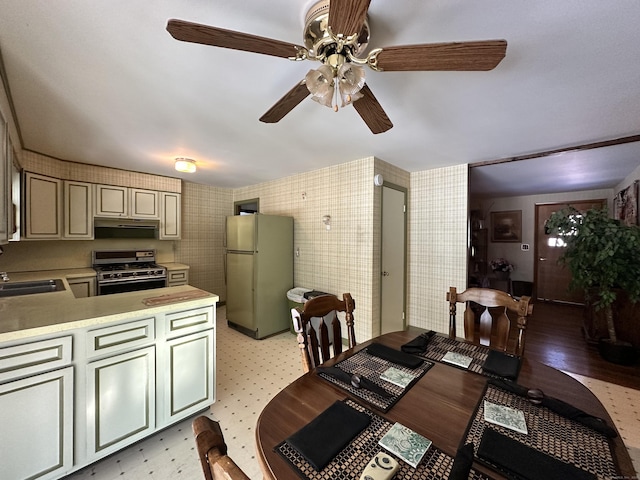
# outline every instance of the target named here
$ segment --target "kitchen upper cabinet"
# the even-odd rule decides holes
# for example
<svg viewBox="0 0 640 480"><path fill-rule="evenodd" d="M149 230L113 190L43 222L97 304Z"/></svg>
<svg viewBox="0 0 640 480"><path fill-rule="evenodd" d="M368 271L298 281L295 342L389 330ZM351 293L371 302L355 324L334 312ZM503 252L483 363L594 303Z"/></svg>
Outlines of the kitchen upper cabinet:
<svg viewBox="0 0 640 480"><path fill-rule="evenodd" d="M129 190L130 196L130 216L134 218L143 218L156 219L160 218L159 208L158 193L157 191L153 191L130 188Z"/></svg>
<svg viewBox="0 0 640 480"><path fill-rule="evenodd" d="M93 226L93 205L92 184L82 182L68 181L64 181L64 237L68 239L93 239L94 235Z"/></svg>
<svg viewBox="0 0 640 480"><path fill-rule="evenodd" d="M108 185L96 185L95 190L96 194L94 199L96 200L95 211L96 216L105 217L124 217L128 216L128 188L124 187Z"/></svg>
<svg viewBox="0 0 640 480"><path fill-rule="evenodd" d="M181 238L181 194L177 193L164 192L160 192L160 209L161 217L159 238L162 240L173 240Z"/></svg>
<svg viewBox="0 0 640 480"><path fill-rule="evenodd" d="M6 122L0 112L0 245L8 243L9 237L9 227L10 223L9 219L10 191L10 167L8 155L9 150L8 145L8 134Z"/></svg>
<svg viewBox="0 0 640 480"><path fill-rule="evenodd" d="M107 185L96 185L96 208L95 215L99 217L120 217L133 218L156 219L160 218L159 207L158 192L149 190Z"/></svg>
<svg viewBox="0 0 640 480"><path fill-rule="evenodd" d="M29 172L25 172L25 222L24 229L26 238L35 239L62 239L62 180Z"/></svg>

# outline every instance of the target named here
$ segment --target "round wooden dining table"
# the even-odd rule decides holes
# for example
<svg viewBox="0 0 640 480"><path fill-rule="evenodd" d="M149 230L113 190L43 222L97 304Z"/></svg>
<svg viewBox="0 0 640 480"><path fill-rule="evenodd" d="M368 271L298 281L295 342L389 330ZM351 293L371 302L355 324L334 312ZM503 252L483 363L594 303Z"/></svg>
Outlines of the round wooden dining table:
<svg viewBox="0 0 640 480"><path fill-rule="evenodd" d="M470 420L486 387L487 377L435 361L433 366L387 413L375 412L391 422L398 422L428 438L443 452L453 457L465 435ZM289 480L299 479L298 475L287 461L274 450L277 445L310 422L337 400L352 398L349 393L322 378L313 370L299 378L281 391L265 406L258 419L256 429L256 445L259 462L265 479ZM560 399L590 414L604 419L611 427L615 424L602 404L592 392L577 380L558 370L524 357L517 382L527 387L541 389L545 395ZM327 367L337 363L352 355L372 342L380 343L396 349L417 337L424 330L412 327L405 331L389 333L359 345L326 362ZM612 455L621 478L637 478L632 462L620 435L610 441ZM497 479L505 478L497 472L474 461L474 469Z"/></svg>

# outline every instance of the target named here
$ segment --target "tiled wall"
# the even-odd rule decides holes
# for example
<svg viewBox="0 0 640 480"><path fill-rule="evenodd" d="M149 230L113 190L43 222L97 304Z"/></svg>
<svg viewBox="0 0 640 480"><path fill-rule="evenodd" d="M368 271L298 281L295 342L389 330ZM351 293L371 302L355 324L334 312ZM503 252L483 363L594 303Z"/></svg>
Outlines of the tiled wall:
<svg viewBox="0 0 640 480"><path fill-rule="evenodd" d="M411 325L448 333L448 305L445 294L452 285L460 289L466 288L467 248L468 166L464 164L457 166L412 173L411 181L409 217L409 317ZM462 333L461 318L458 318L458 331Z"/></svg>
<svg viewBox="0 0 640 480"><path fill-rule="evenodd" d="M380 265L381 189L374 186L373 177L379 172L386 182L408 189L408 283L407 324L447 332L447 306L443 296L450 285L466 286L467 165L463 165L411 174L382 160L371 157L248 187L232 190L203 185L172 179L54 160L29 152L21 152L21 164L29 170L58 177L170 191L182 191L182 241L123 240L20 242L7 245L0 266L8 271L20 271L90 266L91 249L130 248L133 241L136 247L157 249L159 262L180 262L190 266L190 284L219 295L222 301L226 299L224 276L224 217L233 214L233 201L260 198L260 213L294 216L294 246L299 253L294 262L294 284L339 295L349 291L356 301L356 339L363 342L380 332ZM331 215L331 229L327 230L322 220L324 215Z"/></svg>
<svg viewBox="0 0 640 480"><path fill-rule="evenodd" d="M136 188L181 193L181 180L179 179L98 166L59 160L28 151L21 151L19 157L21 166L28 171L61 179Z"/></svg>
<svg viewBox="0 0 640 480"><path fill-rule="evenodd" d="M234 190L234 201L260 198L260 213L294 216L294 248L300 255L294 257L294 285L336 294L351 293L356 302L356 339L360 341L371 337L373 308L373 276L374 194L374 159L371 157L277 180ZM331 227L328 231L322 220L324 215L331 215Z"/></svg>
<svg viewBox="0 0 640 480"><path fill-rule="evenodd" d="M5 252L0 258L0 270L9 272L49 270L92 267L92 250L140 248L141 249L156 249L157 262L174 262L174 241L134 239L105 239L89 241L76 240L54 241L28 241L12 242L4 247ZM173 178L76 163L59 160L28 151L20 151L19 158L21 166L28 171L63 179L172 192L181 192L181 180Z"/></svg>
<svg viewBox="0 0 640 480"><path fill-rule="evenodd" d="M182 241L176 241L175 261L190 266L189 277L190 285L218 294L222 300L226 299L226 287L224 279L224 267L223 262L225 217L233 214L233 201L232 190L207 186L184 181L182 189Z"/></svg>

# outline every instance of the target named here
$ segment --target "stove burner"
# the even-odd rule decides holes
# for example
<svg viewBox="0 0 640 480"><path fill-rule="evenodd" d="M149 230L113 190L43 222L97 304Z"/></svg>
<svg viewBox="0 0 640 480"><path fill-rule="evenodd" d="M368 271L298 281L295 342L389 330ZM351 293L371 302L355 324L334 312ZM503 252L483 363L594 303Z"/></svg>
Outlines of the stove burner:
<svg viewBox="0 0 640 480"><path fill-rule="evenodd" d="M93 251L93 266L97 273L98 295L162 287L166 286L166 280L167 276L165 268L154 263L155 259L155 250L143 250L141 251Z"/></svg>

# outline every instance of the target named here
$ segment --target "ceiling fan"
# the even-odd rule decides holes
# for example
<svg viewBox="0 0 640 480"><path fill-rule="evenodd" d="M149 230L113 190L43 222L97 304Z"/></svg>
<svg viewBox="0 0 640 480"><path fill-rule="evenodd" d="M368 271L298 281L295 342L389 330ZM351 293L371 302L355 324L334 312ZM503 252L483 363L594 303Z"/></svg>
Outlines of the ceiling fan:
<svg viewBox="0 0 640 480"><path fill-rule="evenodd" d="M174 19L168 21L167 30L177 40L245 51L285 58L296 61L315 60L323 63L318 69L312 70L261 117L260 121L267 123L276 123L309 95L321 104L338 109L338 99L342 99L342 106L352 104L374 135L388 130L394 126L365 82L364 65L376 71L486 71L495 68L505 56L507 44L506 40L491 40L394 46L374 49L365 56L361 56L368 45L369 29L367 14L371 0L321 0L312 6L306 16L303 46L245 33Z"/></svg>

